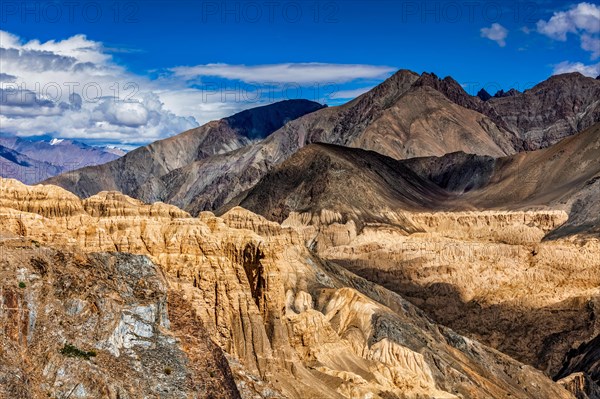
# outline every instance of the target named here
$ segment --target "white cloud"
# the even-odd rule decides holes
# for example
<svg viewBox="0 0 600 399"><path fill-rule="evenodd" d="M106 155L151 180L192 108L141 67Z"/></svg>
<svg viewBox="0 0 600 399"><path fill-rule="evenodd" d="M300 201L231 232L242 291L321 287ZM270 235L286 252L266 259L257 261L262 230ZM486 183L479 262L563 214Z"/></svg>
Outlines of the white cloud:
<svg viewBox="0 0 600 399"><path fill-rule="evenodd" d="M360 88L348 90L343 90L335 92L328 98L333 99L353 99L371 90L374 87L362 87L364 88Z"/></svg>
<svg viewBox="0 0 600 399"><path fill-rule="evenodd" d="M494 23L488 28L483 28L480 30L481 36L496 42L500 47L504 47L506 44L505 40L508 34L508 30L504 27L498 23Z"/></svg>
<svg viewBox="0 0 600 399"><path fill-rule="evenodd" d="M554 66L553 75L574 72L578 72L586 76L594 78L600 75L600 63L590 65L586 65L580 62L574 62L564 61Z"/></svg>
<svg viewBox="0 0 600 399"><path fill-rule="evenodd" d="M35 40L26 42L11 33L0 31L0 68L2 75L0 86L0 103L2 107L0 122L3 131L20 135L32 135L50 133L65 138L108 140L113 139L120 142L137 143L149 142L175 134L198 125L197 121L188 114L178 114L164 107L162 100L154 92L160 88L158 83L145 77L133 74L113 62L111 55L107 53L102 43L90 40L83 35L76 35L63 40L42 42ZM175 83L174 90L179 89Z"/></svg>
<svg viewBox="0 0 600 399"><path fill-rule="evenodd" d="M20 40L17 36L5 31L1 30L0 31L0 47L9 48L14 48L19 47L21 46L20 41Z"/></svg>
<svg viewBox="0 0 600 399"><path fill-rule="evenodd" d="M298 63L286 63L282 64L258 65L254 66L222 64L208 64L193 66L183 66L172 68L171 71L177 76L187 79L192 79L200 77L216 77L234 80L238 80L248 83L267 83L265 82L284 84L340 83L361 79L384 78L396 69L391 67L357 64Z"/></svg>
<svg viewBox="0 0 600 399"><path fill-rule="evenodd" d="M95 104L86 104L80 109L73 107L69 108L56 106L52 107L40 107L14 106L9 109L3 106L3 111L0 117L0 124L5 131L21 135L31 135L49 132L60 132L59 136L63 138L70 138L107 141L111 140L122 143L141 143L153 141L159 138L176 134L198 125L193 117L180 117L165 109L162 103L154 93L145 93L138 102L128 103L115 102L111 97L101 99Z"/></svg>
<svg viewBox="0 0 600 399"><path fill-rule="evenodd" d="M566 41L569 33L580 37L580 45L582 49L591 53L591 59L596 59L600 57L600 6L585 2L572 6L569 10L557 12L547 21L541 20L537 22L537 31L555 40L562 41Z"/></svg>
<svg viewBox="0 0 600 399"><path fill-rule="evenodd" d="M586 34L581 36L581 49L591 52L591 59L596 59L600 57L600 38L590 36Z"/></svg>
<svg viewBox="0 0 600 399"><path fill-rule="evenodd" d="M556 40L566 41L567 37L567 33L576 33L580 32L595 33L600 32L600 6L584 2L572 6L569 10L565 11L555 12L553 16L547 21L541 20L537 22L537 31L550 37Z"/></svg>
<svg viewBox="0 0 600 399"><path fill-rule="evenodd" d="M35 40L26 41L11 33L0 30L0 102L1 107L0 124L2 131L23 136L45 134L52 134L60 138L89 139L102 141L113 140L113 144L134 143L146 143L173 135L207 122L228 116L245 109L289 98L307 98L316 100L312 84L384 78L394 70L390 67L365 65L344 65L313 63L264 65L255 66L212 64L175 68L165 71L157 71L160 77L154 78L134 74L114 61L110 52L103 43L91 40L84 35L76 35L65 39L42 42ZM238 94L232 94L231 90L239 81L257 83L261 96L255 97L253 91L241 88ZM196 86L200 74L204 85L212 77L218 77L224 85L216 89L209 84L205 91ZM301 92L296 90L295 84L304 85ZM329 94L324 88L321 96ZM289 83L293 89L285 91ZM261 83L273 82L272 86Z"/></svg>

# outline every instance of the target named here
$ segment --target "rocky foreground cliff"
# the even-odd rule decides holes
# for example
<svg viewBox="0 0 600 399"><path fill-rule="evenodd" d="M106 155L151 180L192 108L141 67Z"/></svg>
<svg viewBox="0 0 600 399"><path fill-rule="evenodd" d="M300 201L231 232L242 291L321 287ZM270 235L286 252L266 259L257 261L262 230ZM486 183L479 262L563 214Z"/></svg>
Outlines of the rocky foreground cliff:
<svg viewBox="0 0 600 399"><path fill-rule="evenodd" d="M49 247L27 238L1 232L0 237L0 339L0 397L20 399L47 398L148 398L152 397L203 398L240 398L225 356L210 338L187 304L175 293L168 294L168 284L162 271L146 257L117 253L87 253Z"/></svg>
<svg viewBox="0 0 600 399"><path fill-rule="evenodd" d="M396 239L384 240L387 228L375 228L359 234L333 214L322 214L329 226L318 231L303 222L302 215L294 216L283 226L236 207L220 217L205 212L195 218L173 206L158 203L147 205L116 192L104 192L83 200L55 186L26 186L13 180L0 180L0 219L3 230L1 272L2 361L8 371L0 373L4 392L32 397L109 398L135 398L154 395L165 398L208 397L207 390L217 397L276 398L574 398L573 394L539 370L440 325L402 296L352 273L350 262L380 250L384 255ZM511 300L529 306L519 290L530 281L540 282L535 302L541 306L570 296L598 294L588 283L598 280L598 268L584 259L598 253L598 244L564 241L546 248L540 241L544 231L567 218L563 212L543 214L497 213L436 217L423 214L408 215L423 232L397 233L413 243L455 243L447 256L473 249L471 261L454 265L431 264L424 271L438 269L447 286L466 284L472 291L460 293L475 299L492 284L496 302ZM523 239L536 240L542 260L579 254L575 264L563 263L563 269L582 275L573 281L541 271L526 269L497 257L498 247L507 253L524 250ZM415 283L435 282L416 267L431 248L401 258L414 270ZM505 269L507 277L485 283L486 270ZM485 255L476 252L477 244L493 241ZM378 234L379 249L372 244L368 234ZM525 252L516 259L539 255ZM501 329L496 333L501 339L507 331ZM429 294L432 301L446 299Z"/></svg>

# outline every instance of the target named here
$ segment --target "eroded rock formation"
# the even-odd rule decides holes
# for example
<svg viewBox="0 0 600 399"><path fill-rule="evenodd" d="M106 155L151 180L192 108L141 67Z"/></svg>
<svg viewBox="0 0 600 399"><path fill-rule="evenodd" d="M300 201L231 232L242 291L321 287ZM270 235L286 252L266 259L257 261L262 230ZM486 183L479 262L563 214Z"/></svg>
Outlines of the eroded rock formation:
<svg viewBox="0 0 600 399"><path fill-rule="evenodd" d="M408 220L418 231L409 235L403 228L372 223L358 229L353 221L345 222L340 214L336 220L292 213L283 225L295 227L319 256L344 266L349 270L402 295L434 317L438 322L494 347L524 362L556 375L563 366L567 352L581 343L591 340L598 330L597 318L600 296L600 240L585 236L551 241L543 239L548 233L568 220L565 211L509 211L414 213L403 212L397 220Z"/></svg>
<svg viewBox="0 0 600 399"><path fill-rule="evenodd" d="M305 398L391 398L504 398L573 398L569 392L532 367L526 366L497 351L433 323L423 312L397 294L357 276L333 262L324 260L309 251L305 245L308 229L281 226L240 208L234 208L220 218L208 212L194 218L174 207L162 204L146 205L118 193L101 193L83 202L60 188L44 186L27 187L15 181L1 180L0 218L4 230L49 245L88 252L115 251L146 255L164 271L171 291L176 293L175 307L191 309L202 322L211 338L226 352L240 392L247 396ZM80 346L98 348L98 358L122 358L119 339L105 339L103 334ZM121 320L111 320L101 326L108 331L120 330ZM183 313L169 312L175 324L186 326ZM194 344L181 339L188 357ZM137 279L136 289L144 290L143 279ZM177 327L187 335L185 327Z"/></svg>
<svg viewBox="0 0 600 399"><path fill-rule="evenodd" d="M185 397L240 398L224 354L208 337L200 321L184 320L185 304L167 296L167 282L161 270L146 257L117 253L97 253L71 252L46 246L36 241L2 232L0 236L0 364L0 398L111 398L134 399L146 397L180 398Z"/></svg>

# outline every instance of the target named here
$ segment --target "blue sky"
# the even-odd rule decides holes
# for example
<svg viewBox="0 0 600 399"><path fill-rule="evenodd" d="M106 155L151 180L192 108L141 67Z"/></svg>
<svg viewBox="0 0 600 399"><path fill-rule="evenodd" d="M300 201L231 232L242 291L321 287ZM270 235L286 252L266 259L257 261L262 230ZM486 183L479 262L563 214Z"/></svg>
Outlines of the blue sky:
<svg viewBox="0 0 600 399"><path fill-rule="evenodd" d="M3 93L0 112L0 130L23 135L47 133L89 141L135 146L167 136L246 108L286 98L304 97L333 105L342 103L381 82L397 69L433 72L442 77L451 75L473 95L481 86L492 92L513 87L524 90L556 73L576 70L591 76L599 75L600 41L600 6L595 2L533 1L413 1L393 0L359 1L152 1L64 2L39 2L2 1L0 12L2 58L0 62L0 82Z"/></svg>

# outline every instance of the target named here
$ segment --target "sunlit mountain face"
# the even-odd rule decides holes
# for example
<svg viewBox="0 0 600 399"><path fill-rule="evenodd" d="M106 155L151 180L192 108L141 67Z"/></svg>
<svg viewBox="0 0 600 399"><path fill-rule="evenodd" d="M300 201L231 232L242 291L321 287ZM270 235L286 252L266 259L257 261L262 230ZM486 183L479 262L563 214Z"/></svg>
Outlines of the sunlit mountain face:
<svg viewBox="0 0 600 399"><path fill-rule="evenodd" d="M148 2L3 2L0 6L0 388L0 398L141 398L524 399L599 399L600 208L600 4L543 0L508 2L425 1L199 2L157 0Z"/></svg>

